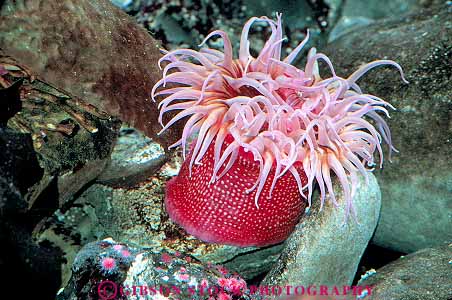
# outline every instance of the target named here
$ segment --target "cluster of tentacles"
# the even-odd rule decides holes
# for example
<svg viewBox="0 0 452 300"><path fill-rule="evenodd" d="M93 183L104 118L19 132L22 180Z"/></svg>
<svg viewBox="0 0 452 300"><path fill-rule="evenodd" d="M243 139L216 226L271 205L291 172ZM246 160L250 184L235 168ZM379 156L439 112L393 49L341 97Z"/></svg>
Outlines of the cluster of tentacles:
<svg viewBox="0 0 452 300"><path fill-rule="evenodd" d="M267 181L271 180L270 194L278 179L290 171L297 183L301 196L307 187L307 198L310 205L313 188L316 181L320 189L322 206L328 191L332 203L337 204L333 190L331 175L335 173L342 187L347 206L347 213L353 210L352 202L359 173L367 178L367 171L375 165L373 152L378 151L381 165L383 161L381 144L383 140L394 150L389 129L382 115L388 116L388 108L393 108L389 103L373 95L363 94L356 81L369 70L380 65L391 65L397 68L405 81L401 67L395 62L388 60L375 61L361 67L347 78L338 77L327 55L316 52L315 48L310 49L304 70L291 65L307 42L310 34L285 58L281 58L283 38L280 14L276 21L263 17L253 17L245 25L242 32L238 59L234 58L231 42L225 32L218 30L209 34L201 45L214 36L220 36L224 44L223 51L203 47L198 51L183 49L166 52L159 62L168 62L163 71L163 77L153 88L151 97L163 96L163 100L159 103L160 113L159 121L165 130L179 120L188 117L180 140L172 146L182 146L185 155L190 138L197 134L190 157L190 169L201 161L210 146L214 144L214 169L210 179L211 183L218 181L235 163L241 149L252 154L260 169L259 175L255 183L247 192L256 191L254 200L257 207L262 189ZM257 21L267 23L273 32L256 58L250 54L248 36L251 27ZM319 60L327 65L331 74L330 78L321 78L319 74ZM167 123L163 124L162 115L173 110L181 111ZM301 163L308 180L304 186L300 178L299 169L293 166ZM223 149L227 136L232 136L231 142Z"/></svg>

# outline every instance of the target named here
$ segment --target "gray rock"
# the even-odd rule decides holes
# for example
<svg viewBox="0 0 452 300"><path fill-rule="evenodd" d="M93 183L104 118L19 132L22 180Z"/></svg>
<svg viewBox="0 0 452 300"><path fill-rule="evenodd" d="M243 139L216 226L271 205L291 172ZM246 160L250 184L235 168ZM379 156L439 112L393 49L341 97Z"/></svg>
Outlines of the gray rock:
<svg viewBox="0 0 452 300"><path fill-rule="evenodd" d="M111 155L111 159L108 165L97 179L97 181L108 185L128 185L132 186L153 174L165 163L166 159L165 152L161 145L150 139L134 128L122 127L119 133L119 136Z"/></svg>
<svg viewBox="0 0 452 300"><path fill-rule="evenodd" d="M435 3L442 3L442 1L434 0L427 1L419 0L371 0L367 1L355 0L349 0L345 1L341 0L325 0L330 7L329 18L336 21L329 34L329 43L341 36L354 31L360 26L367 25L381 19L397 17L418 10L432 6Z"/></svg>
<svg viewBox="0 0 452 300"><path fill-rule="evenodd" d="M339 196L340 207L336 208L328 202L323 209L319 211L319 201L314 202L309 216L304 218L286 242L286 246L277 263L267 275L261 285L294 286L304 286L317 285L336 286L351 285L361 257L374 231L378 220L380 208L380 191L375 177L369 173L369 185L366 185L364 178L361 177L354 200L354 205L356 209L358 223L351 217L344 223L344 214L342 193L338 185L335 186L335 194Z"/></svg>
<svg viewBox="0 0 452 300"><path fill-rule="evenodd" d="M421 1L417 0L371 0L366 2L358 0L351 0L343 2L342 13L343 16L360 16L375 20L389 17L394 16L401 15L417 8L421 7Z"/></svg>
<svg viewBox="0 0 452 300"><path fill-rule="evenodd" d="M328 38L328 42L330 43L341 36L354 31L355 30L360 27L368 25L374 22L373 21L373 20L365 17L359 16L342 16L335 25L333 29L331 31Z"/></svg>
<svg viewBox="0 0 452 300"><path fill-rule="evenodd" d="M452 29L451 6L443 5L416 15L412 15L390 21L378 22L350 34L334 42L322 51L329 56L336 68L337 73L342 76L350 75L360 64L377 59L391 59L397 62L403 67L410 85L403 84L397 71L391 68L376 69L358 82L365 92L376 95L388 101L396 107L398 111L392 111L389 123L392 132L394 145L400 152L392 156L392 163L386 163L384 171L376 171L382 193L382 213L373 242L380 246L403 252L411 252L452 240L452 159L452 127L450 122L452 109L452 91L449 86L452 73L450 66L452 47Z"/></svg>
<svg viewBox="0 0 452 300"><path fill-rule="evenodd" d="M127 9L133 2L133 0L111 0L112 3L116 6L122 9L127 10Z"/></svg>
<svg viewBox="0 0 452 300"><path fill-rule="evenodd" d="M266 273L271 270L271 268L277 261L283 249L285 244L284 243L276 245L267 248L257 249L257 251L253 251L253 248L248 248L246 252L240 253L224 263L227 268L233 270L238 270L241 275L242 276L247 279L251 279Z"/></svg>
<svg viewBox="0 0 452 300"><path fill-rule="evenodd" d="M181 299L190 299L195 300L208 299L210 295L215 299L239 299L244 300L251 299L251 289L248 289L246 282L237 274L229 271L224 266L211 264L204 264L192 257L176 251L154 251L117 242L110 238L100 241L89 243L78 252L73 264L71 279L67 285L58 292L57 300L66 300L84 299L88 300L101 299L122 299L126 300L151 299L166 299L170 300Z"/></svg>
<svg viewBox="0 0 452 300"><path fill-rule="evenodd" d="M424 300L428 299L441 300L447 300L452 299L452 244L438 247L424 249L401 258L377 270L376 273L359 281L357 285L373 286L371 294L364 298L367 300Z"/></svg>

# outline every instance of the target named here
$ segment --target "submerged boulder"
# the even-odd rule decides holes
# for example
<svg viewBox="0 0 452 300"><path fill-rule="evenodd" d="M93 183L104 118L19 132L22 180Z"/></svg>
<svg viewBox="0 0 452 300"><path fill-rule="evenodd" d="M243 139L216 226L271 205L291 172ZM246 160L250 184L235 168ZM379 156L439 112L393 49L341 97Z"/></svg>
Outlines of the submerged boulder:
<svg viewBox="0 0 452 300"><path fill-rule="evenodd" d="M452 47L452 34L451 9L450 5L444 4L432 9L395 19L379 21L367 27L360 28L336 40L322 51L327 54L340 73L348 74L358 66L367 61L378 59L390 59L398 62L403 68L410 84L406 85L400 79L397 71L387 68L372 71L369 75L362 78L359 83L364 92L380 96L396 107L397 111L390 111L391 118L388 123L392 133L394 146L400 151L392 156L392 163L386 163L383 170L376 172L382 192L382 207L381 218L372 242L378 245L406 253L452 240L452 224L451 220L452 202L452 127L450 121L452 117L452 92L450 88Z"/></svg>
<svg viewBox="0 0 452 300"><path fill-rule="evenodd" d="M160 77L157 61L160 57L159 46L147 31L141 27L129 16L107 0L91 1L86 0L32 1L26 3L6 0L1 3L0 10L0 48L8 55L13 57L28 68L34 75L73 96L82 99L101 110L130 124L165 145L170 145L172 134L157 136L160 126L156 121L158 115L157 106L150 98L151 88Z"/></svg>
<svg viewBox="0 0 452 300"><path fill-rule="evenodd" d="M170 300L181 299L191 299L195 300L208 299L239 299L244 300L252 298L251 292L246 283L238 274L231 272L221 265L209 264L204 264L192 257L176 251L162 251L154 252L150 249L135 247L109 239L87 244L77 255L72 266L72 276L68 285L59 291L57 300L93 299L166 299Z"/></svg>
<svg viewBox="0 0 452 300"><path fill-rule="evenodd" d="M448 245L443 245L433 248L429 248L423 249L403 257L379 269L372 275L361 279L358 283L359 285L372 286L372 290L371 295L363 299L374 300L390 300L394 299L419 300L429 299L442 300L447 300L452 299L452 244Z"/></svg>
<svg viewBox="0 0 452 300"><path fill-rule="evenodd" d="M379 217L381 201L380 191L375 177L369 173L369 182L367 186L364 178L360 177L353 203L356 211L357 219L349 218L345 220L345 203L339 185L335 184L335 194L338 200L339 208L327 201L321 211L319 201L314 202L307 216L303 218L287 241L278 261L264 279L260 286L322 286L338 286L351 285L361 258L373 234Z"/></svg>

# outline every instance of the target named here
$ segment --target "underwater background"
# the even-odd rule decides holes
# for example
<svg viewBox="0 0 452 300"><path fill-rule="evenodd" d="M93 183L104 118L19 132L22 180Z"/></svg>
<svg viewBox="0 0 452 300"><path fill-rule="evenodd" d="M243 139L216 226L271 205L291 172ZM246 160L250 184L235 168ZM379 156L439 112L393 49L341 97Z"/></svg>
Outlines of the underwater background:
<svg viewBox="0 0 452 300"><path fill-rule="evenodd" d="M0 299L268 299L404 299L452 299L452 2L437 0L306 0L284 1L254 0L207 1L159 0L126 1L50 0L0 0L0 191ZM204 46L199 46L212 30L221 30L228 34L235 57L239 51L243 27L250 18L265 16L276 21L278 12L282 14L282 58L286 57L309 35L309 40L291 64L304 72L309 63L308 51L312 46L329 58L337 75L346 78L365 64L377 60L392 60L401 66L408 84L403 81L398 69L388 66L372 69L357 82L364 95L377 95L396 109L388 108L390 119L381 113L390 130L395 151L390 158L387 145L382 146L385 158L383 168L370 166L368 183L362 177L353 184L355 217L344 220L345 191L334 172L331 181L340 207L335 207L330 192L326 202L320 201L322 192L318 184L313 185L312 205L299 211L302 216L286 241L241 247L227 243L210 243L189 234L190 226L177 224L165 203L168 182L176 178L184 163L181 147L167 148L180 139L186 121L180 121L160 134L162 128L176 113L158 121L163 109L153 100L152 89L162 79L165 63L159 60L170 50L207 48L226 50L222 38L208 40ZM254 23L249 31L249 53L256 58L272 36L272 27L264 21ZM328 62L319 61L319 76L325 78L329 73ZM183 79L189 82L204 74L202 70ZM199 238L207 229L208 221L197 232ZM216 63L217 51L207 58ZM168 88L179 87L173 81ZM195 208L201 212L211 207Z"/></svg>

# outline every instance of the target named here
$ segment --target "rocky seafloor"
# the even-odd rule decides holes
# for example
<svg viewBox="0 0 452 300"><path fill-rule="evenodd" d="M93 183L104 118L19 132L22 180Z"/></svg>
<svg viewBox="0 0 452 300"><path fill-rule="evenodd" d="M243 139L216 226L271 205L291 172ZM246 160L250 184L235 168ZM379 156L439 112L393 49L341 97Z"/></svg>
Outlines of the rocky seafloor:
<svg viewBox="0 0 452 300"><path fill-rule="evenodd" d="M110 2L105 0L17 1L0 1L0 225L1 299L209 299L255 299L283 297L293 299L451 300L452 291L452 2L431 0L385 1L331 0L265 1L243 0L237 1L117 0ZM329 56L339 75L346 76L363 63L380 58L394 60L402 65L409 85L403 84L393 69L385 68L374 70L359 82L365 91L389 100L396 108L389 121L395 146L399 151L383 169L373 171L368 184L360 180L354 201L360 222L343 223L343 207L336 208L328 204L321 210L317 200L286 242L272 246L243 248L205 243L188 234L169 219L163 204L166 182L178 173L182 159L179 151L167 151L181 128L159 135L158 108L150 99L150 90L161 75L156 63L160 56L158 48L196 47L213 28L227 30L236 46L243 23L253 15L272 15L277 11L282 12L290 49L302 40L308 27L312 35L310 44ZM267 34L264 28L257 29L256 36ZM322 293L321 286L328 289L328 296ZM262 44L252 43L256 52ZM334 183L341 200L339 185Z"/></svg>

